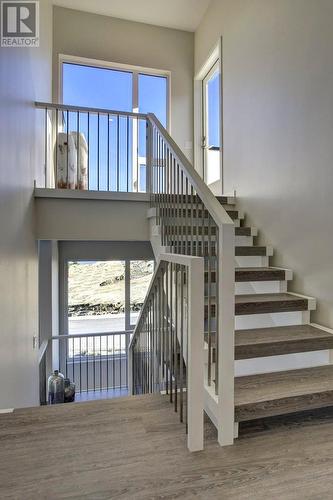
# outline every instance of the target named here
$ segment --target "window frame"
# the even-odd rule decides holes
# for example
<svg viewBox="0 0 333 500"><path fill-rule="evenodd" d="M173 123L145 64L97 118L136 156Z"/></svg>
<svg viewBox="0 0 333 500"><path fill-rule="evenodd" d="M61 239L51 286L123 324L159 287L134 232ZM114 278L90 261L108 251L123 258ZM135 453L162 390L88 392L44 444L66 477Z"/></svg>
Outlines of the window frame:
<svg viewBox="0 0 333 500"><path fill-rule="evenodd" d="M139 87L139 74L158 77L158 76L166 78L167 82L166 101L166 128L171 135L171 72L167 70L143 67L139 66L112 62L63 54L59 54L58 63L58 102L63 104L63 65L64 63L88 66L97 68L110 69L132 73L133 80L132 97L132 112L138 113Z"/></svg>

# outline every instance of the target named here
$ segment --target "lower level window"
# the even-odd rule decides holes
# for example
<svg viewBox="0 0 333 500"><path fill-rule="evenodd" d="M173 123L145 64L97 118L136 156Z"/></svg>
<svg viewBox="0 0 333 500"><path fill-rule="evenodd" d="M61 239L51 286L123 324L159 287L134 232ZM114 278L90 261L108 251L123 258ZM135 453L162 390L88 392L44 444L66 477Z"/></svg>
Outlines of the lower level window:
<svg viewBox="0 0 333 500"><path fill-rule="evenodd" d="M126 260L122 261L68 261L68 334L103 333L130 330L135 326L138 317L148 289L154 268L154 262L145 260Z"/></svg>

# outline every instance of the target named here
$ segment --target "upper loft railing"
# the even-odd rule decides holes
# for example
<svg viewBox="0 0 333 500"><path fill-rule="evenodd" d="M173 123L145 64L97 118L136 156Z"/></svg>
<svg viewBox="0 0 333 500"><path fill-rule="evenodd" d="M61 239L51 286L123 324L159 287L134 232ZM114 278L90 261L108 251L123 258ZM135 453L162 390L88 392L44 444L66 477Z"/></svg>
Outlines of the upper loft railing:
<svg viewBox="0 0 333 500"><path fill-rule="evenodd" d="M39 187L78 190L117 192L147 192L146 136L147 116L143 114L94 108L82 107L58 104L36 102L35 107L44 110L44 180L43 185Z"/></svg>

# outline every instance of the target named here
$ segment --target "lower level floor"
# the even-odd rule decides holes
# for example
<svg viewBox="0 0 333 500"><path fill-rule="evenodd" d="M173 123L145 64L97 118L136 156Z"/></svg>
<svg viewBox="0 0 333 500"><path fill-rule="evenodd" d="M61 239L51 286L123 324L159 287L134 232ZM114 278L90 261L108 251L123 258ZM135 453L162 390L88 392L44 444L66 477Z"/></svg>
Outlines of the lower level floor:
<svg viewBox="0 0 333 500"><path fill-rule="evenodd" d="M192 454L187 451L185 430L166 397L154 396L131 397L17 410L10 414L0 415L0 499L56 499L60 498L83 499L153 499L157 498L244 499L323 500L332 498L333 484L333 409L257 421L241 425L239 438L234 446L222 448L218 446L214 427L206 421L206 445L204 451Z"/></svg>

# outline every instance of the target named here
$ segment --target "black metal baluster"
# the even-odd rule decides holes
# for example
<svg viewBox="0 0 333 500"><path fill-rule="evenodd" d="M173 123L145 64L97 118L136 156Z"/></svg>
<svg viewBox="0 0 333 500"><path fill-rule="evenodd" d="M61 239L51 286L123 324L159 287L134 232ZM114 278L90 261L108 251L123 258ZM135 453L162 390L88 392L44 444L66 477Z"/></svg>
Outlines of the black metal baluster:
<svg viewBox="0 0 333 500"><path fill-rule="evenodd" d="M165 289L164 312L164 329L165 351L165 375L166 393L169 394L169 372L170 368L169 363L169 346L168 333L169 329L168 320L169 298L169 263L167 263L165 270Z"/></svg>
<svg viewBox="0 0 333 500"><path fill-rule="evenodd" d="M88 336L86 339L86 390L88 393L89 389L89 354L89 349Z"/></svg>
<svg viewBox="0 0 333 500"><path fill-rule="evenodd" d="M120 188L120 119L118 114L117 116L117 192L119 192Z"/></svg>
<svg viewBox="0 0 333 500"><path fill-rule="evenodd" d="M119 341L120 357L120 362L119 379L119 387L121 391L122 385L122 336L120 333L119 337Z"/></svg>
<svg viewBox="0 0 333 500"><path fill-rule="evenodd" d="M88 144L87 161L87 169L88 187L88 191L90 188L90 114L88 111L87 118L87 140Z"/></svg>
<svg viewBox="0 0 333 500"><path fill-rule="evenodd" d="M136 150L137 156L137 160L136 164L137 174L136 176L137 180L137 192L139 192L139 130L140 122L138 118L136 118L137 122L137 127L136 131L137 135L137 152Z"/></svg>
<svg viewBox="0 0 333 500"><path fill-rule="evenodd" d="M80 131L79 133L80 125L80 114L81 113L77 112L77 136L76 134L77 140L77 184L76 189L80 189L79 183L80 181Z"/></svg>
<svg viewBox="0 0 333 500"><path fill-rule="evenodd" d="M58 131L59 125L58 127L59 122L58 107L56 110L56 136L55 155L54 175L54 186L55 188L58 187L57 185L57 181L58 163L58 147L59 147L58 143L58 139L59 129Z"/></svg>
<svg viewBox="0 0 333 500"><path fill-rule="evenodd" d="M106 390L109 391L109 335L107 335L106 338Z"/></svg>
<svg viewBox="0 0 333 500"><path fill-rule="evenodd" d="M44 138L44 180L45 188L47 188L47 177L48 149L48 110L46 106L45 111L45 119Z"/></svg>
<svg viewBox="0 0 333 500"><path fill-rule="evenodd" d="M182 230L181 233L181 252L182 254L186 253L184 250L184 242L185 238L184 231L187 232L188 229L184 222L183 203L184 183L184 178L183 169L181 172L181 191L180 218Z"/></svg>
<svg viewBox="0 0 333 500"><path fill-rule="evenodd" d="M175 264L175 284L174 282L175 290L175 321L174 334L174 375L175 397L175 410L177 413L177 406L178 400L177 396L178 386L178 348L177 350L178 342L178 264Z"/></svg>
<svg viewBox="0 0 333 500"><path fill-rule="evenodd" d="M211 386L211 376L212 356L211 321L211 308L212 304L211 299L211 274L212 270L211 263L212 256L211 249L211 220L209 215L208 220L207 233L208 237L207 246L207 273L208 271L207 280L207 305L208 309L207 322L207 330L208 352L208 385ZM202 241L204 245L205 240L203 235Z"/></svg>
<svg viewBox="0 0 333 500"><path fill-rule="evenodd" d="M70 187L69 184L69 112L67 109L67 119L66 123L67 143L66 153L67 157L67 186L65 187L69 188Z"/></svg>
<svg viewBox="0 0 333 500"><path fill-rule="evenodd" d="M72 338L72 365L73 377L73 381L75 381L75 353L74 342L74 338Z"/></svg>
<svg viewBox="0 0 333 500"><path fill-rule="evenodd" d="M219 306L219 253L220 251L218 243L219 241L219 228L220 227L216 226L216 256L215 260L216 292L216 297L215 320L216 325L215 330L215 388L215 393L217 396L219 389L219 325L219 313L220 315Z"/></svg>
<svg viewBox="0 0 333 500"><path fill-rule="evenodd" d="M100 115L98 112L97 117L97 189L99 192L100 188Z"/></svg>
<svg viewBox="0 0 333 500"><path fill-rule="evenodd" d="M80 384L79 382L80 390L80 394L82 391L82 372L81 355L82 347L81 343L82 339L83 338L79 337L79 350L80 348L79 357L79 368Z"/></svg>
<svg viewBox="0 0 333 500"><path fill-rule="evenodd" d="M184 310L185 306L184 293L184 268L185 267L181 266L180 277L181 277L180 286L181 307L180 328L180 371L179 375L180 395L180 421L183 422L183 389L184 375L183 371L184 361L183 362L184 356Z"/></svg>
<svg viewBox="0 0 333 500"><path fill-rule="evenodd" d="M129 192L129 116L127 116L127 122L126 143L127 147L126 158L126 162L127 180L127 192Z"/></svg>
<svg viewBox="0 0 333 500"><path fill-rule="evenodd" d="M93 338L93 390L95 393L96 387L96 378L95 361L96 354L95 347L95 335Z"/></svg>
<svg viewBox="0 0 333 500"><path fill-rule="evenodd" d="M170 289L169 314L170 318L169 325L169 354L170 374L170 378L169 382L170 386L170 402L173 402L173 361L172 357L173 353L173 264L171 261L170 266Z"/></svg>
<svg viewBox="0 0 333 500"><path fill-rule="evenodd" d="M113 382L113 390L115 393L115 364L116 360L115 353L115 334L112 335L113 341L113 362L112 366Z"/></svg>
<svg viewBox="0 0 333 500"><path fill-rule="evenodd" d="M108 112L107 117L107 186L108 186L107 190L110 191L110 116Z"/></svg>

